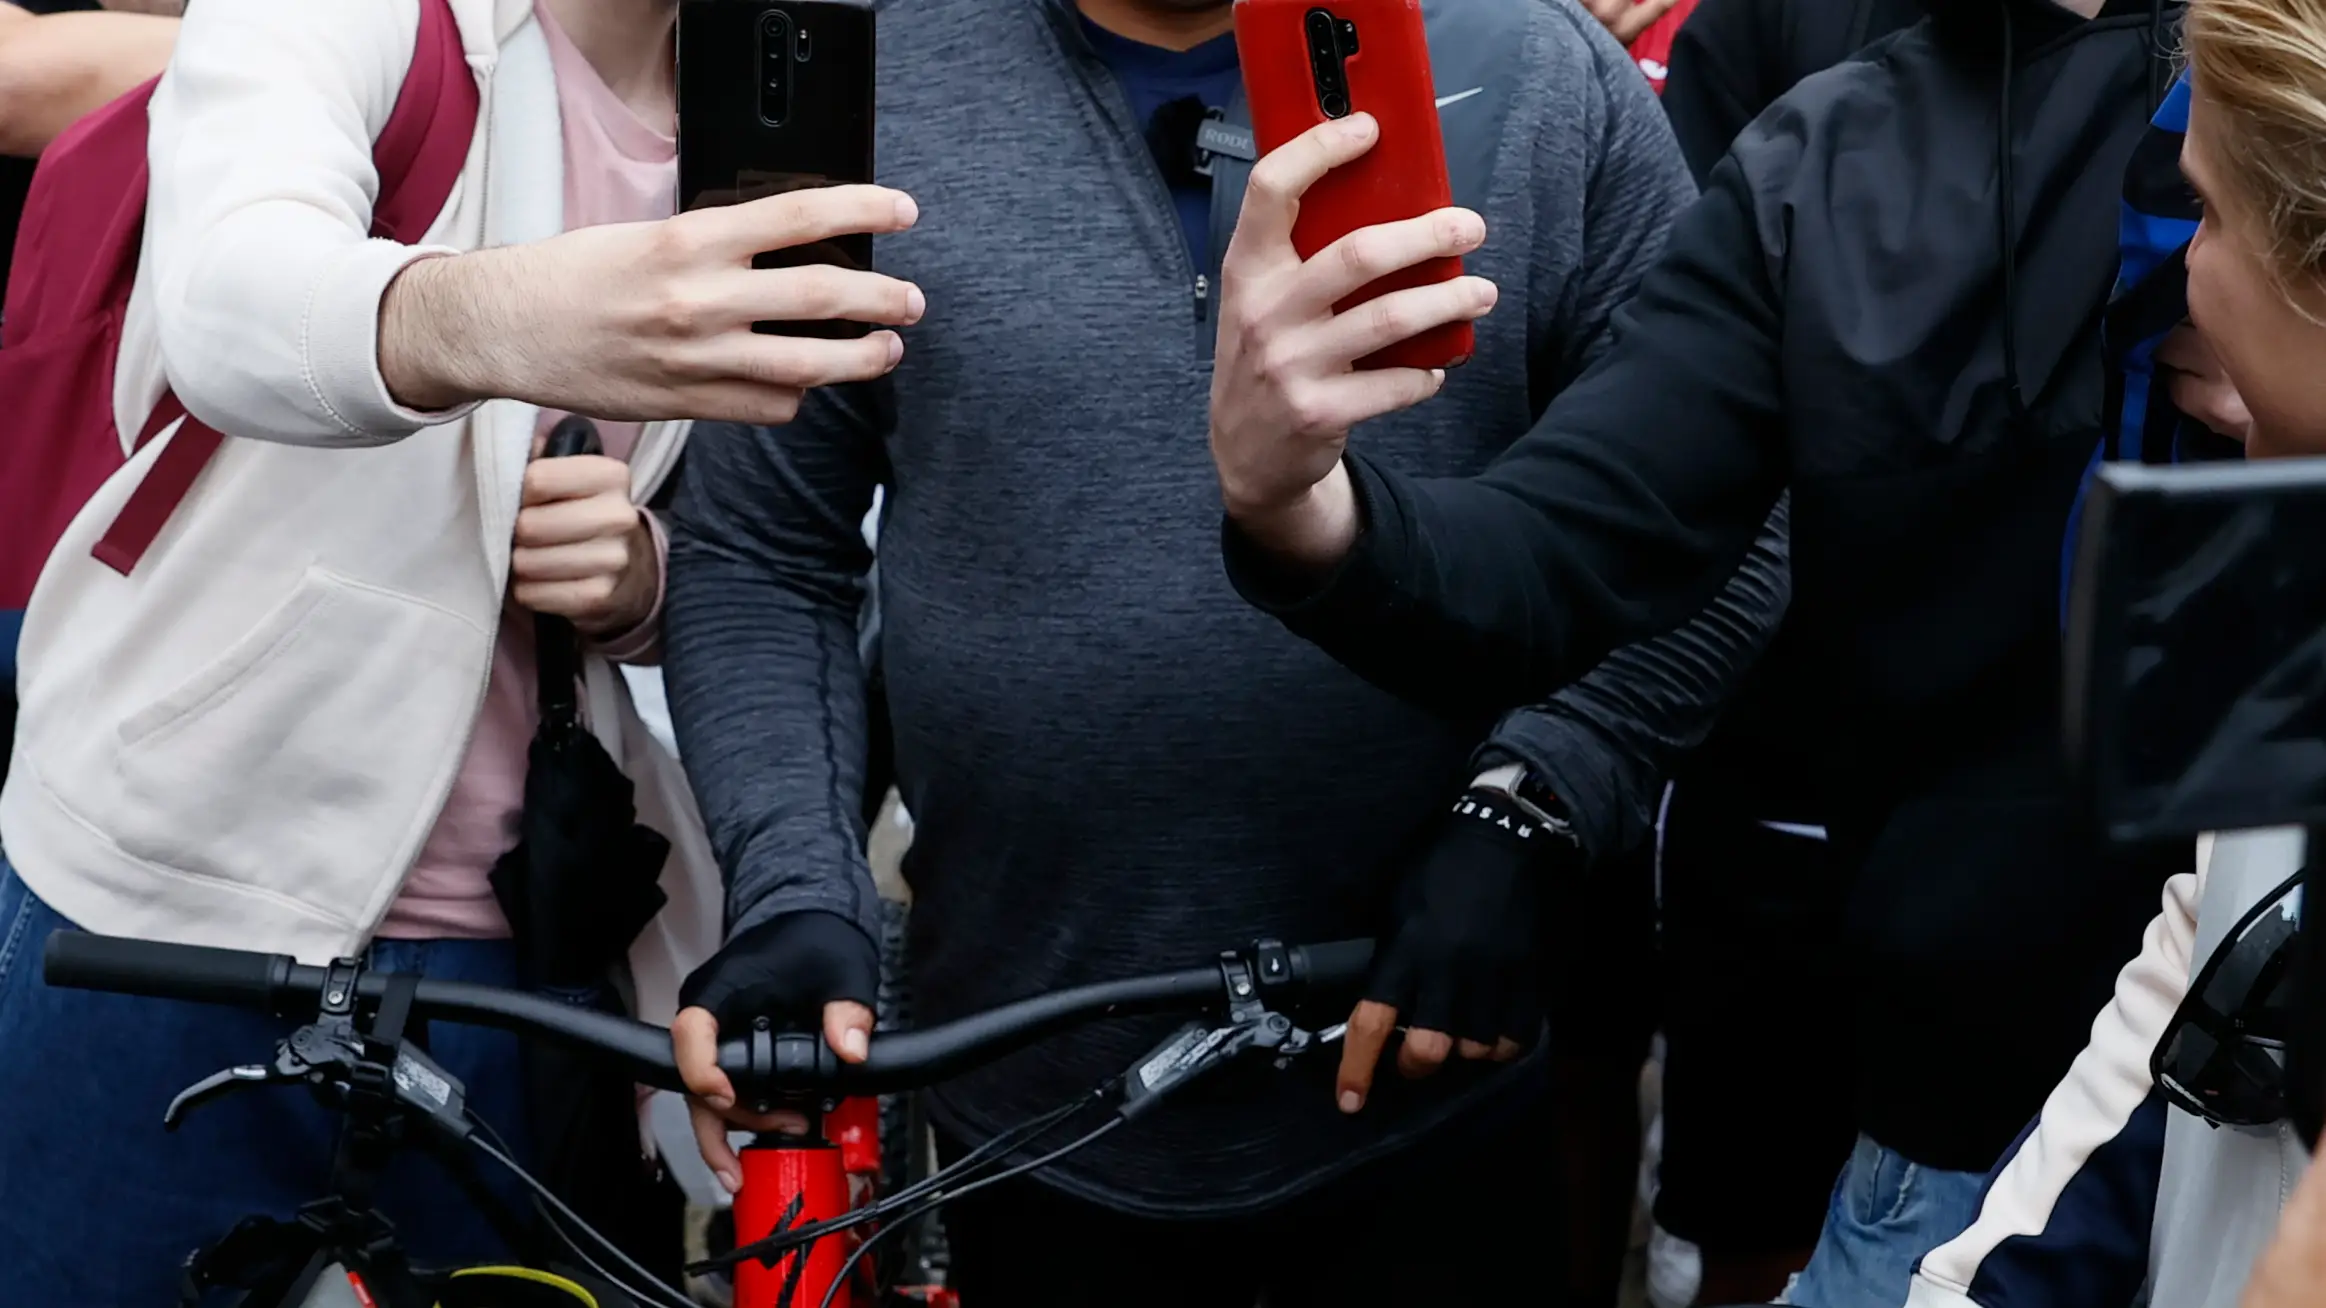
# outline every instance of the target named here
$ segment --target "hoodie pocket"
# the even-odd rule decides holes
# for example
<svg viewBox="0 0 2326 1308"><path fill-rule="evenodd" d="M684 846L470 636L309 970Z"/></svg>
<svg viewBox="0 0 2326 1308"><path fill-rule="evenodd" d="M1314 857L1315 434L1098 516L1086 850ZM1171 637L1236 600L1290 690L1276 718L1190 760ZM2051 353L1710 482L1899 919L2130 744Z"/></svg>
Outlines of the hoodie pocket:
<svg viewBox="0 0 2326 1308"><path fill-rule="evenodd" d="M113 834L124 851L154 864L276 893L353 927L368 913L383 881L396 877L418 831L433 818L432 799L452 767L478 694L480 630L449 611L311 568L289 595L234 644L172 691L120 723L117 762L120 804Z"/></svg>

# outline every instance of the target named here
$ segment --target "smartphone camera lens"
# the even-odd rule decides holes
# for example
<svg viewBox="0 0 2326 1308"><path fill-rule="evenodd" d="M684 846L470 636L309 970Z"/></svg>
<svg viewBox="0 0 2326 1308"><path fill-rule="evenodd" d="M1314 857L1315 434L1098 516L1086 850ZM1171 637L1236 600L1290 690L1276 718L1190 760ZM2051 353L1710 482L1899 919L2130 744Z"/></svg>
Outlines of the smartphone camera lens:
<svg viewBox="0 0 2326 1308"><path fill-rule="evenodd" d="M1320 99L1321 108L1328 118L1344 118L1349 112L1349 104L1346 96L1338 91L1328 91Z"/></svg>
<svg viewBox="0 0 2326 1308"><path fill-rule="evenodd" d="M1322 9L1313 9L1306 15L1306 26L1313 50L1320 54L1330 55L1334 49L1334 20L1328 12Z"/></svg>
<svg viewBox="0 0 2326 1308"><path fill-rule="evenodd" d="M780 11L764 14L759 27L760 37L758 54L761 68L761 83L758 108L760 120L768 126L781 126L788 117L790 95L789 64L794 57L805 58L805 30L796 33L788 16Z"/></svg>

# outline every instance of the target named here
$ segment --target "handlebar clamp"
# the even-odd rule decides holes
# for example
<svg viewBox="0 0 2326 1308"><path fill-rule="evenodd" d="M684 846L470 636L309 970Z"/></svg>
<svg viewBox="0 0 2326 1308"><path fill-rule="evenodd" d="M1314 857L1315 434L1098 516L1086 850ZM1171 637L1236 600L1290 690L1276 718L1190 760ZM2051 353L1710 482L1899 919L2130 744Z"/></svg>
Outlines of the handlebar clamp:
<svg viewBox="0 0 2326 1308"><path fill-rule="evenodd" d="M320 1013L326 1017L347 1017L355 1013L358 991L358 983L364 970L361 960L349 956L333 960L327 967L321 992Z"/></svg>
<svg viewBox="0 0 2326 1308"><path fill-rule="evenodd" d="M821 1097L808 1091L786 1092L773 1087L831 1086L839 1074L837 1061L820 1034L776 1031L770 1018L755 1018L745 1037L745 1084L759 1089L750 1106L763 1115L788 1104Z"/></svg>

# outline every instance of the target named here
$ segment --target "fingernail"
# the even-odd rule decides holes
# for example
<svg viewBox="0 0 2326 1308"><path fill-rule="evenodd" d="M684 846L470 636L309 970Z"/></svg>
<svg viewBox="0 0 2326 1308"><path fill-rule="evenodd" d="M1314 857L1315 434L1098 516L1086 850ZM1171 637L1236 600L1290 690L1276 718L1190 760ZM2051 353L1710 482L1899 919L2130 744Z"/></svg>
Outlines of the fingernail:
<svg viewBox="0 0 2326 1308"><path fill-rule="evenodd" d="M1361 1109L1363 1101L1361 1095L1357 1092L1352 1090L1343 1092L1339 1095L1338 1102L1339 1109L1345 1114L1355 1114Z"/></svg>
<svg viewBox="0 0 2326 1308"><path fill-rule="evenodd" d="M705 1097L705 1103L716 1111L724 1112L732 1108L734 1102L731 1097L724 1095L714 1095Z"/></svg>
<svg viewBox="0 0 2326 1308"><path fill-rule="evenodd" d="M894 333L889 333L887 353L889 364L893 366L901 360L904 349L902 338Z"/></svg>
<svg viewBox="0 0 2326 1308"><path fill-rule="evenodd" d="M1431 372L1434 387L1442 387L1446 379L1446 371L1441 368L1432 368Z"/></svg>
<svg viewBox="0 0 2326 1308"><path fill-rule="evenodd" d="M900 194L895 203L896 219L902 225L909 226L917 221L918 211L917 203L909 196Z"/></svg>
<svg viewBox="0 0 2326 1308"><path fill-rule="evenodd" d="M740 1176L733 1171L723 1170L717 1173L720 1182L730 1195L738 1194L743 1185Z"/></svg>
<svg viewBox="0 0 2326 1308"><path fill-rule="evenodd" d="M915 285L909 289L907 308L909 321L917 322L925 312L926 305L925 294Z"/></svg>
<svg viewBox="0 0 2326 1308"><path fill-rule="evenodd" d="M853 1058L860 1059L865 1057L868 1051L868 1045L865 1033L860 1029L851 1028L844 1033L842 1041L843 1051Z"/></svg>

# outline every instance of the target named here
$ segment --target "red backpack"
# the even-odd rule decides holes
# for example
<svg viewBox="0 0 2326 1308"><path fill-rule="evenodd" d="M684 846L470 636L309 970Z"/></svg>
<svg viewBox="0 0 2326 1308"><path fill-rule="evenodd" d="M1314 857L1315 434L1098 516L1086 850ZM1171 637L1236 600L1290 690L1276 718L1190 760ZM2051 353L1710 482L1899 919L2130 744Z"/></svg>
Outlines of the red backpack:
<svg viewBox="0 0 2326 1308"><path fill-rule="evenodd" d="M147 194L148 107L156 82L149 82L76 123L42 153L19 229L0 329L0 538L0 626L24 608L50 552L86 502L127 460L114 420L113 383L122 325L137 270ZM410 243L424 233L443 208L468 156L480 101L447 0L422 0L414 60L373 154L380 190L371 235ZM188 416L92 550L96 558L127 576L166 523L223 440L216 429ZM166 390L136 436L139 449L186 411ZM0 668L13 664L13 640L0 642Z"/></svg>

